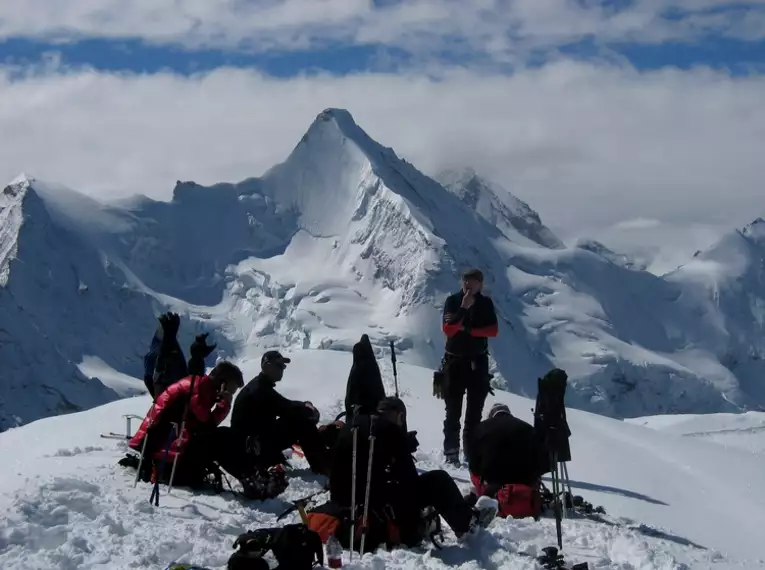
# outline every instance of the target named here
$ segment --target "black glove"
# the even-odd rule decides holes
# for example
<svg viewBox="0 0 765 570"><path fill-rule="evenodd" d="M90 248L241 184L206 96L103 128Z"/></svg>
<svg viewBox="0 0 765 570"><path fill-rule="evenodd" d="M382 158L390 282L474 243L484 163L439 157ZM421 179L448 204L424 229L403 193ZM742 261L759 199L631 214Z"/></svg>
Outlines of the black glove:
<svg viewBox="0 0 765 570"><path fill-rule="evenodd" d="M200 358L204 360L209 355L218 347L216 343L207 346L207 338L210 333L204 333L196 336L194 341L190 347L190 354L192 358Z"/></svg>
<svg viewBox="0 0 765 570"><path fill-rule="evenodd" d="M446 376L444 372L440 370L436 370L433 375L433 395L438 399L444 399L444 394L446 387Z"/></svg>
<svg viewBox="0 0 765 570"><path fill-rule="evenodd" d="M180 316L176 313L168 312L159 317L159 321L162 328L165 339L174 338L176 337L180 326Z"/></svg>

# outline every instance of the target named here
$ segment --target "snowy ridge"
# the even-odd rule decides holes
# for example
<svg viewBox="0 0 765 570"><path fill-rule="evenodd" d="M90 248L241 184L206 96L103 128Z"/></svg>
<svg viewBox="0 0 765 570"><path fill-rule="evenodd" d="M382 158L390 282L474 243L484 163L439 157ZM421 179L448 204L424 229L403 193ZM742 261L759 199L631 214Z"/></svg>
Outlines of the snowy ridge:
<svg viewBox="0 0 765 570"><path fill-rule="evenodd" d="M49 418L0 434L0 441L7 467L0 472L0 566L5 570L128 568L158 570L175 560L223 570L235 537L246 530L280 525L274 519L290 505L286 502L321 490L321 482L309 473L303 460L292 458L297 470L292 472L288 489L278 498L262 502L245 500L229 495L194 494L183 488L174 489L171 497L162 486L159 507L150 506L151 483L133 488L133 473L115 465L125 451L125 443L98 437L100 432L124 430L123 414L144 414L151 405L148 397L129 398L71 416ZM563 521L564 554L568 563L587 562L592 570L747 570L764 567L760 536L765 520L765 499L761 493L765 456L695 438L663 432L570 409L572 461L568 466L574 492L595 505L603 505L615 526L581 519ZM351 570L389 568L404 570L473 568L527 570L536 567L532 557L555 542L555 520L545 519L494 520L486 532L459 546L445 524L447 547L438 552L429 547L373 552L344 565ZM288 397L311 400L321 411L322 423L331 420L342 407L345 383L351 363L350 354L333 351L296 350L279 390ZM408 408L410 429L418 430L417 467L424 470L443 468L440 458L442 403L430 396L431 370L399 364L402 396ZM533 401L499 391L486 405L504 401L518 417L530 421ZM467 470L448 468L463 493L469 489ZM247 378L257 371L258 359L240 361ZM297 514L291 514L282 523L297 522ZM391 383L390 372L383 367L385 381ZM698 417L696 429L703 429L704 419Z"/></svg>
<svg viewBox="0 0 765 570"><path fill-rule="evenodd" d="M636 269L642 271L646 270L649 264L644 261L638 261L627 255L622 253L618 253L612 250L597 240L589 239L581 239L576 242L575 247L589 251L598 255L616 264L628 269Z"/></svg>
<svg viewBox="0 0 765 570"><path fill-rule="evenodd" d="M26 181L24 198L3 195L0 248L5 288L0 291L0 326L11 340L0 346L14 379L5 390L60 390L57 382L85 382L80 369L87 358L98 359L124 373L138 376L157 312L170 308L188 317L181 329L184 348L199 330L214 331L222 356L256 354L268 348L349 350L362 333L368 333L379 355L385 357L389 340L394 340L402 362L435 368L444 350L439 318L445 296L457 290L460 270L481 267L500 319L500 336L491 343L496 386L524 395L535 394L537 378L556 365L571 375L571 405L611 416L632 417L662 413L727 412L765 406L765 292L762 220L734 233L669 276L656 277L596 244L565 248L528 205L469 170L441 174L442 185L369 137L344 109L327 109L319 115L287 158L259 178L207 187L179 180L169 203L139 197L108 206L57 185ZM116 392L95 383L96 397L85 396L91 388L77 390L84 402L35 404L8 397L7 410L0 410L0 428L116 397Z"/></svg>
<svg viewBox="0 0 765 570"><path fill-rule="evenodd" d="M491 224L499 229L509 239L525 245L539 245L554 249L561 249L566 246L554 233L541 222L539 215L524 202L499 185L482 178L471 167L460 170L448 170L440 173L435 177L442 185L457 196Z"/></svg>

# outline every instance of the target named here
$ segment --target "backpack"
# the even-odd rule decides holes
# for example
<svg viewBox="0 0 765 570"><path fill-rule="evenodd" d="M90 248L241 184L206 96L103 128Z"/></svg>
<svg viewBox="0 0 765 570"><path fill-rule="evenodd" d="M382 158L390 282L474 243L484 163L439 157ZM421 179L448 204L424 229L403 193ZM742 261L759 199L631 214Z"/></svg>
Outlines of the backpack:
<svg viewBox="0 0 765 570"><path fill-rule="evenodd" d="M239 536L232 547L240 549L229 558L227 566L228 570L266 570L270 567L263 557L268 551L272 552L277 561L279 570L310 570L318 565L323 566L323 555L322 542L317 534L302 524L293 524L278 528L267 528L250 531Z"/></svg>
<svg viewBox="0 0 765 570"><path fill-rule="evenodd" d="M350 540L351 524L350 508L345 508L329 501L307 512L306 516L308 527L318 535L322 543L326 544L330 536L335 535L343 548L347 550L351 548ZM398 527L393 518L387 514L381 514L370 509L369 513L368 528L365 541L365 552L372 552L383 544L390 548L401 544L401 539ZM361 513L362 509L359 504L354 529L353 549L359 552L362 533L362 526L363 518Z"/></svg>
<svg viewBox="0 0 765 570"><path fill-rule="evenodd" d="M358 407L356 414L374 414L378 404L385 396L385 391L379 366L368 335L363 334L360 339L352 348L353 361L346 387L346 394L344 402L348 422L352 421L354 413L354 408Z"/></svg>
<svg viewBox="0 0 765 570"><path fill-rule="evenodd" d="M534 412L534 428L545 448L550 454L554 455L557 462L571 462L571 453L569 441L571 432L567 422L565 404L565 395L568 377L565 371L555 368L538 380L538 392Z"/></svg>
<svg viewBox="0 0 765 570"><path fill-rule="evenodd" d="M497 514L502 518L512 517L517 519L529 517L536 518L541 516L543 505L543 500L540 488L541 484L533 486L516 483L506 484L500 487L495 486L492 488L475 475L471 473L471 479L477 496L487 495L496 498L499 504L499 510Z"/></svg>
<svg viewBox="0 0 765 570"><path fill-rule="evenodd" d="M505 518L509 516L516 519L530 517L537 518L541 515L542 507L542 497L539 488L531 487L527 485L519 484L507 484L500 488L496 497L500 507L498 513L500 517Z"/></svg>

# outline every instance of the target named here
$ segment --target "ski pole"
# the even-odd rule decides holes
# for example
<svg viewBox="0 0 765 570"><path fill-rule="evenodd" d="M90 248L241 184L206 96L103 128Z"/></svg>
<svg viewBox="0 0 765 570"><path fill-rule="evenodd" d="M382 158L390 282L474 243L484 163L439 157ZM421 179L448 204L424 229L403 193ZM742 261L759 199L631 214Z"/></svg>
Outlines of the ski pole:
<svg viewBox="0 0 765 570"><path fill-rule="evenodd" d="M179 434L179 439L183 436L189 412L191 399L193 399L196 376L191 376L189 395L186 404ZM174 457L168 489L168 494L171 494L178 461L180 453L180 444L179 447L179 452Z"/></svg>
<svg viewBox="0 0 765 570"><path fill-rule="evenodd" d="M356 518L356 481L357 459L358 426L354 425L352 429L352 460L351 505L351 522L349 546L350 550L350 555L349 560L352 560L354 545Z"/></svg>
<svg viewBox="0 0 765 570"><path fill-rule="evenodd" d="M397 376L396 357L395 348L393 340L390 340L391 356L392 365L394 378L395 391L395 395L398 399L399 395Z"/></svg>
<svg viewBox="0 0 765 570"><path fill-rule="evenodd" d="M134 482L134 488L137 487L138 482L140 478L142 468L144 459L146 452L147 445L150 433L154 419L154 415L155 407L156 403L153 403L149 413L149 424L146 431L141 449L141 456L139 460L139 463L136 476Z"/></svg>
<svg viewBox="0 0 765 570"><path fill-rule="evenodd" d="M365 500L362 523L362 533L360 549L360 556L363 557L365 544L365 541L368 528L368 515L372 473L375 436L373 431L374 419L373 415L370 420L369 451L369 455L367 471L367 477L365 495Z"/></svg>
<svg viewBox="0 0 765 570"><path fill-rule="evenodd" d="M155 483L150 498L150 503L154 502L155 506L159 507L159 494L160 496L159 488L160 482L164 474L164 470L171 445L174 440L175 432L178 424L174 422L172 424L172 429L170 430L168 439L166 443L162 461L161 460L160 469L155 479Z"/></svg>

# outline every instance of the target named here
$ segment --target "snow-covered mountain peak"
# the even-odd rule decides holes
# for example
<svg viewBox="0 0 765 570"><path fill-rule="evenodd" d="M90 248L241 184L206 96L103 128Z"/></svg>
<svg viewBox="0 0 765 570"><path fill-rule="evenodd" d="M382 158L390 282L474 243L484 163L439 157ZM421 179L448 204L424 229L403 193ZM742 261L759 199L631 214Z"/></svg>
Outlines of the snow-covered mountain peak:
<svg viewBox="0 0 765 570"><path fill-rule="evenodd" d="M743 235L752 240L765 245L765 219L759 217L743 228L741 232Z"/></svg>
<svg viewBox="0 0 765 570"><path fill-rule="evenodd" d="M647 267L646 262L640 262L625 254L616 252L606 246L597 240L586 238L581 238L575 243L575 247L581 249L597 254L615 264L630 270L637 270L644 271Z"/></svg>
<svg viewBox="0 0 765 570"><path fill-rule="evenodd" d="M502 186L478 175L472 167L444 170L435 177L442 185L465 204L498 229L510 240L525 245L541 246L553 249L560 249L565 247L562 241L548 228L543 224L537 212Z"/></svg>
<svg viewBox="0 0 765 570"><path fill-rule="evenodd" d="M18 251L18 235L24 220L23 203L30 186L29 181L24 176L19 176L8 185L4 187L0 196L0 287L5 287L9 281L11 261L16 258Z"/></svg>

